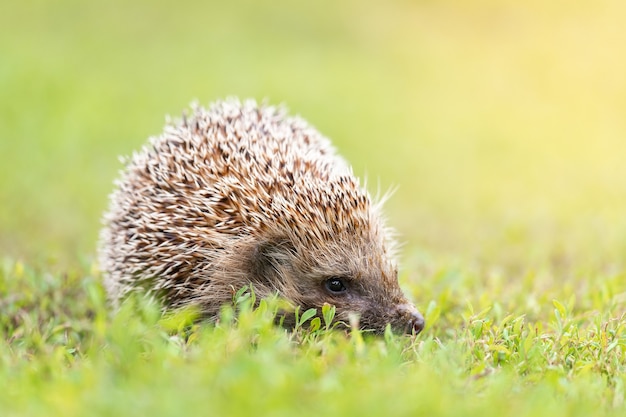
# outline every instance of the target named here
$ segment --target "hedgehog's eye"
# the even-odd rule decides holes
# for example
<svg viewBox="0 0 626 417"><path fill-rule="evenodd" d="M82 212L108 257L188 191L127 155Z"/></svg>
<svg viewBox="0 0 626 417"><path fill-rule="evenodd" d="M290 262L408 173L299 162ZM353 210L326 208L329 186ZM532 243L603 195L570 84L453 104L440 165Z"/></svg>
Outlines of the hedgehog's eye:
<svg viewBox="0 0 626 417"><path fill-rule="evenodd" d="M332 293L341 293L346 291L346 287L341 279L336 277L334 277L327 280L326 279L325 285L328 290Z"/></svg>

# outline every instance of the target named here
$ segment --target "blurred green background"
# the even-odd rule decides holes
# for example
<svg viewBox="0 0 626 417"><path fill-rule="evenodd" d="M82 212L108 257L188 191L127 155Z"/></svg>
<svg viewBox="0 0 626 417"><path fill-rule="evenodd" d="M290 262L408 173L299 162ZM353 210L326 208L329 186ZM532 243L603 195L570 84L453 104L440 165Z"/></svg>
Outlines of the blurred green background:
<svg viewBox="0 0 626 417"><path fill-rule="evenodd" d="M162 129L165 114L178 115L194 98L204 104L231 95L285 104L330 137L372 189L399 187L387 206L389 221L401 233L405 270L418 271L427 259L452 259L518 274L538 266L569 272L623 267L626 248L626 2L604 0L563 2L487 0L262 2L162 1L41 1L3 2L0 12L0 254L34 261L65 265L93 258L101 214L120 165L116 156L129 154Z"/></svg>

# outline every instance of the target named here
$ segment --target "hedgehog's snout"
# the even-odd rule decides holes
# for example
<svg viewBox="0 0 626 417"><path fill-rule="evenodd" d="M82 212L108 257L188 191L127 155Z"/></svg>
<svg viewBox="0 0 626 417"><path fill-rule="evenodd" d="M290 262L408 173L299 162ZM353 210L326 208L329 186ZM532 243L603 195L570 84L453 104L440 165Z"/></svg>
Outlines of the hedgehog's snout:
<svg viewBox="0 0 626 417"><path fill-rule="evenodd" d="M418 334L422 331L425 325L425 321L422 315L417 311L415 311L412 315L411 319L409 320L409 324L408 328L410 333Z"/></svg>
<svg viewBox="0 0 626 417"><path fill-rule="evenodd" d="M411 304L401 304L396 307L397 314L402 318L405 323L403 331L408 334L417 334L421 332L425 326L425 322L424 318L420 312Z"/></svg>

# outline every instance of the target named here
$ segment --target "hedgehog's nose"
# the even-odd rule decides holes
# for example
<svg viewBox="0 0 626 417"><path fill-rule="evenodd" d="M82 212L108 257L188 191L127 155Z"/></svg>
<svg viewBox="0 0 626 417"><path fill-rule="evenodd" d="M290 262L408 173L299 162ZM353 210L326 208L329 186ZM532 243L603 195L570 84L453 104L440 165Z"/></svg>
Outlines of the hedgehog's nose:
<svg viewBox="0 0 626 417"><path fill-rule="evenodd" d="M416 334L420 333L423 329L425 325L425 320L421 314L412 304L408 303L398 305L396 308L399 313L403 323L406 323L405 327L403 331L409 334Z"/></svg>
<svg viewBox="0 0 626 417"><path fill-rule="evenodd" d="M423 317L418 311L414 311L413 313L412 311L411 317L409 320L408 332L416 334L420 333L423 329L425 325L425 321Z"/></svg>

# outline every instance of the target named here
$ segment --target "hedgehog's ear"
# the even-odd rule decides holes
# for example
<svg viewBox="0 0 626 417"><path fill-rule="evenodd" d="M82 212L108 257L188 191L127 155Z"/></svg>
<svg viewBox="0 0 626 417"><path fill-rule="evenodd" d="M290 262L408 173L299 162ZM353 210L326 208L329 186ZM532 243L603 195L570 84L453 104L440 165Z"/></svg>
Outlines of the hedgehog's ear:
<svg viewBox="0 0 626 417"><path fill-rule="evenodd" d="M258 243L253 251L251 266L251 272L255 279L263 282L274 283L282 281L281 279L288 270L292 269L292 260L295 249L292 243L286 239L272 239Z"/></svg>

